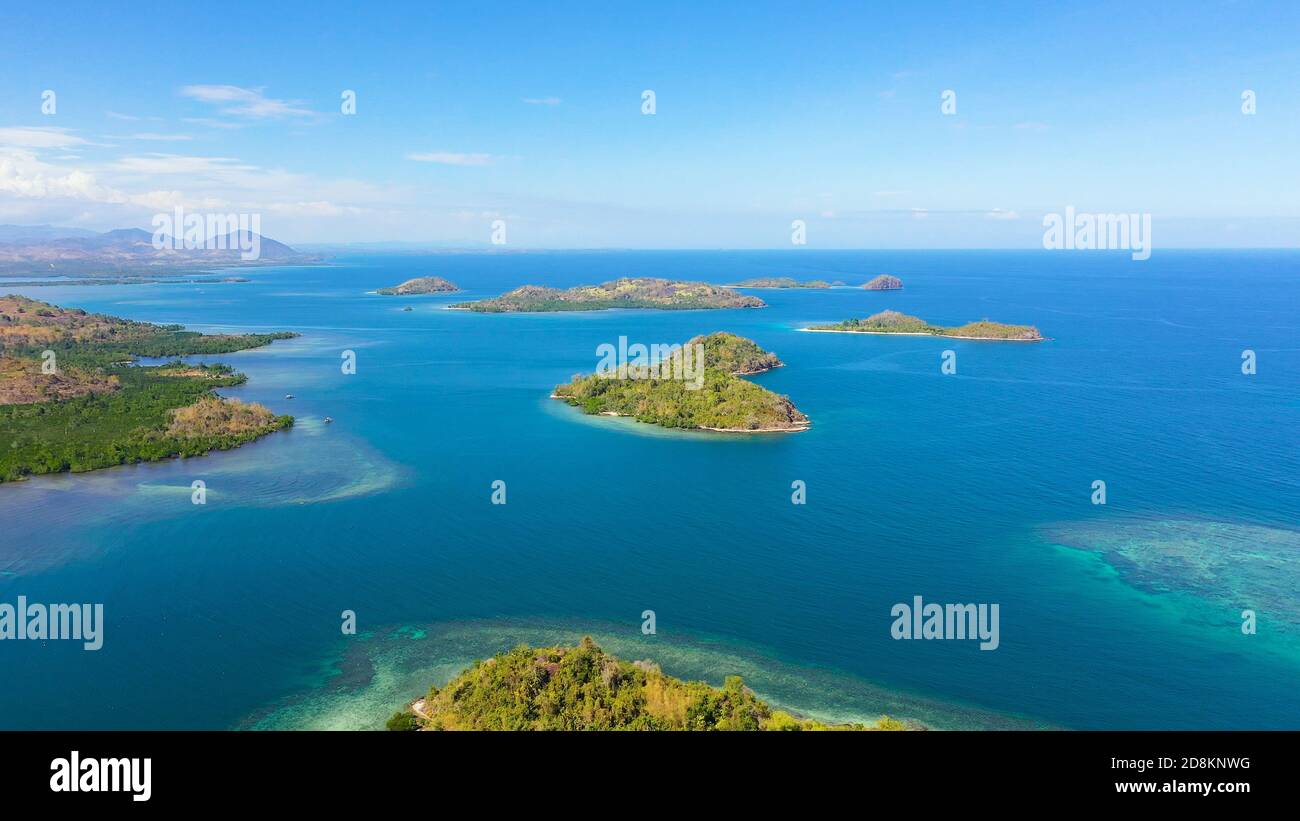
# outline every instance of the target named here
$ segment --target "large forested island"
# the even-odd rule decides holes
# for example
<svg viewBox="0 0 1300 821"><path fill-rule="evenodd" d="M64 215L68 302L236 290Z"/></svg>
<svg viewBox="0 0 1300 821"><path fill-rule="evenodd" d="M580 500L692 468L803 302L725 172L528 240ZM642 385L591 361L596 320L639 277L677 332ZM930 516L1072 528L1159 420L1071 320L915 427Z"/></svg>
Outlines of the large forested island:
<svg viewBox="0 0 1300 821"><path fill-rule="evenodd" d="M701 282L675 281L658 278L623 278L596 285L579 286L565 290L532 285L526 285L494 298L455 305L450 307L486 313L581 311L640 308L669 310L765 307L765 303L756 297L737 294L728 288Z"/></svg>
<svg viewBox="0 0 1300 821"><path fill-rule="evenodd" d="M1011 325L983 320L955 327L947 327L932 325L917 317L890 310L886 310L863 319L851 319L831 325L808 327L807 331L848 333L922 335L978 340L1019 341L1041 341L1043 337L1035 326Z"/></svg>
<svg viewBox="0 0 1300 821"><path fill-rule="evenodd" d="M476 663L442 688L431 687L428 694L394 715L387 724L390 730L496 730L519 731L548 730L571 731L589 730L698 731L731 730L901 730L925 728L886 717L870 724L829 725L773 709L745 686L739 676L727 677L721 690L702 682L686 682L666 675L651 661L627 662L605 653L587 636L575 647L532 648L524 645Z"/></svg>
<svg viewBox="0 0 1300 821"><path fill-rule="evenodd" d="M261 346L294 333L204 335L173 325L163 326L63 308L21 296L0 296L0 481L12 481L28 475L69 471L78 472L121 464L203 454L213 450L230 448L293 424L292 416L274 414L262 405L218 397L213 389L241 384L246 378L225 364L186 364L178 360L159 366L133 365L135 357L169 357L227 353Z"/></svg>
<svg viewBox="0 0 1300 821"><path fill-rule="evenodd" d="M823 289L830 288L831 284L823 280L810 280L801 282L789 277L760 277L745 280L725 286L731 288L768 289L787 289L794 288Z"/></svg>
<svg viewBox="0 0 1300 821"><path fill-rule="evenodd" d="M634 417L637 421L673 428L728 432L792 432L806 430L811 422L789 399L741 378L782 366L781 360L749 340L727 332L695 337L657 362L633 363L621 371L575 376L571 382L557 386L552 396L591 414ZM703 347L703 364L695 357L696 344Z"/></svg>
<svg viewBox="0 0 1300 821"><path fill-rule="evenodd" d="M441 277L431 276L411 279L405 281L396 286L378 289L376 293L380 295L395 295L399 296L438 293L455 292L460 290L459 286Z"/></svg>

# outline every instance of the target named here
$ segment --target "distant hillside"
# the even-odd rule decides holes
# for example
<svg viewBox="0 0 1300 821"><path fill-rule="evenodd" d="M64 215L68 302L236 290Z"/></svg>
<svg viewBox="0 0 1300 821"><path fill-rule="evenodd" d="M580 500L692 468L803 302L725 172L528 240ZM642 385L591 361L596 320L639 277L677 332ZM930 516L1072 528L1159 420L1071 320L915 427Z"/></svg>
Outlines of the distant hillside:
<svg viewBox="0 0 1300 821"><path fill-rule="evenodd" d="M248 232L231 232L208 242L206 248L188 249L166 238L162 249L154 248L152 232L136 228L115 229L102 233L49 226L24 226L0 225L0 274L78 274L111 272L154 273L193 270L209 267L312 261L316 259L272 238ZM256 242L260 245L257 260L241 259L241 239L246 249Z"/></svg>

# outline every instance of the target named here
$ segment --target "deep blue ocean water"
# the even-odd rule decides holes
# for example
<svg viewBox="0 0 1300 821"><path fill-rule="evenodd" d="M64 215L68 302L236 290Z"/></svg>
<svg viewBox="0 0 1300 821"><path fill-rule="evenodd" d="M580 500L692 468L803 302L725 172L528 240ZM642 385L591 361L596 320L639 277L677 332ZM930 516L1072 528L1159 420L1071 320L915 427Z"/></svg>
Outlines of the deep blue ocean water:
<svg viewBox="0 0 1300 821"><path fill-rule="evenodd" d="M104 602L107 622L103 650L88 653L72 642L0 642L0 727L234 727L335 686L351 652L400 626L444 665L456 654L433 645L441 629L490 624L461 653L504 650L502 624L544 625L576 639L587 627L680 672L720 679L738 653L789 672L759 693L809 714L873 715L888 692L914 699L916 716L943 726L987 726L989 714L1072 728L1300 727L1300 253L1158 251L1145 263L1105 252L797 252L611 252L352 256L329 267L254 269L248 283L15 288L54 303L203 330L294 330L302 337L219 358L250 375L248 385L225 392L299 417L294 430L208 457L0 485L0 601ZM789 398L814 421L807 433L761 436L688 434L583 415L547 397L553 385L595 368L601 342L671 343L716 330L734 331L777 353L787 365L754 379ZM478 315L442 307L530 283L565 286L636 274L726 282L757 276L838 279L855 286L879 272L903 277L904 290L756 290L765 310ZM888 308L950 325L983 318L1037 325L1050 340L1036 345L798 332L799 328ZM999 603L1000 648L982 652L974 641L893 641L890 608L919 594L928 602ZM466 288L463 294L392 299L366 292L419 275L443 275ZM342 610L355 610L362 636L340 634ZM190 482L207 482L207 505L190 504ZM641 613L656 611L658 635L641 635ZM1241 610L1257 611L1258 633L1243 635ZM957 352L957 375L940 373L943 350ZM1256 351L1258 373L1241 374L1242 350ZM496 479L507 482L507 505L489 503ZM807 483L807 505L791 504L792 481ZM1091 504L1093 480L1106 481L1107 505ZM342 351L357 353L357 374L340 373ZM427 683L397 686L404 699Z"/></svg>

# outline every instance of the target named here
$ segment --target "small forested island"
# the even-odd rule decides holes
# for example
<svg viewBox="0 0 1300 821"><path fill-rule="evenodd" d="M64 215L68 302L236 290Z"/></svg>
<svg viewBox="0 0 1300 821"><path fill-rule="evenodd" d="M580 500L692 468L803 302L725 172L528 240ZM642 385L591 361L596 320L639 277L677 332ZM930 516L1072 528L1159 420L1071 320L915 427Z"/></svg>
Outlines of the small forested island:
<svg viewBox="0 0 1300 821"><path fill-rule="evenodd" d="M524 645L474 664L442 688L431 687L427 694L393 715L387 723L388 730L589 731L761 731L892 730L926 729L923 725L884 717L871 724L829 725L772 708L745 686L739 676L728 676L720 689L703 682L688 682L666 675L651 661L626 662L604 652L590 637L584 637L576 647L534 648Z"/></svg>
<svg viewBox="0 0 1300 821"><path fill-rule="evenodd" d="M901 289L903 286L902 280L895 276L882 274L875 277L863 285L863 289L874 290L890 290Z"/></svg>
<svg viewBox="0 0 1300 821"><path fill-rule="evenodd" d="M1034 342L1044 340L1036 327L1025 325L1011 325L990 321L986 319L956 327L946 327L932 325L917 317L890 310L885 310L864 319L851 319L832 325L808 327L806 331L823 332L880 334L923 335L975 340L1018 341Z"/></svg>
<svg viewBox="0 0 1300 821"><path fill-rule="evenodd" d="M0 296L0 482L17 480L29 475L69 471L76 472L135 462L205 454L213 450L232 448L293 423L292 416L274 414L262 405L219 397L213 389L242 384L246 378L225 364L186 364L178 360L158 366L133 365L136 357L170 357L235 352L297 335L291 333L203 335L174 325L158 325L59 307L22 296Z"/></svg>
<svg viewBox="0 0 1300 821"><path fill-rule="evenodd" d="M804 431L812 423L789 399L740 378L783 366L779 359L750 340L733 334L721 332L692 338L682 346L673 345L659 361L635 361L617 371L574 376L571 382L557 386L551 395L589 414L632 417L638 421L673 428L755 433Z"/></svg>
<svg viewBox="0 0 1300 821"><path fill-rule="evenodd" d="M395 295L399 296L438 293L455 292L461 290L456 284L440 277L432 276L409 279L395 286L378 289L375 293L381 295Z"/></svg>
<svg viewBox="0 0 1300 821"><path fill-rule="evenodd" d="M760 277L745 280L725 286L729 288L772 289L806 288L811 289L823 289L830 288L832 284L822 280L810 280L801 282L789 277Z"/></svg>
<svg viewBox="0 0 1300 821"><path fill-rule="evenodd" d="M526 285L494 298L449 306L453 308L486 313L580 311L635 308L669 310L741 308L765 307L765 303L756 297L737 294L729 288L701 282L673 281L660 278L641 277L637 278L623 278L596 285L579 286L565 290L532 285Z"/></svg>

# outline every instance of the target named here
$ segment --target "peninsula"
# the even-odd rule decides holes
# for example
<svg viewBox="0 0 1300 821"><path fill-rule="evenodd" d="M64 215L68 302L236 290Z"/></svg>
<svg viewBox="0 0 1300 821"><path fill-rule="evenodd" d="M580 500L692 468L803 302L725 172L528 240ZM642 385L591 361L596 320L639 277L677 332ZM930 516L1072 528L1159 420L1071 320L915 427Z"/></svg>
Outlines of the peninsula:
<svg viewBox="0 0 1300 821"><path fill-rule="evenodd" d="M883 274L875 277L862 286L866 290L892 290L901 289L903 286L902 280L897 277Z"/></svg>
<svg viewBox="0 0 1300 821"><path fill-rule="evenodd" d="M780 289L797 288L820 289L830 288L831 284L823 280L810 280L801 282L789 277L759 277L745 280L724 286L730 288L768 289Z"/></svg>
<svg viewBox="0 0 1300 821"><path fill-rule="evenodd" d="M660 362L636 361L614 372L575 376L571 382L557 386L552 396L593 415L625 416L664 427L725 432L793 432L807 430L811 423L807 416L798 410L789 399L740 378L783 366L779 359L750 340L733 334L721 332L692 338L683 346L674 346Z"/></svg>
<svg viewBox="0 0 1300 821"><path fill-rule="evenodd" d="M701 282L675 281L658 278L623 278L596 285L579 286L565 290L532 285L526 285L494 298L449 306L453 308L485 313L583 311L615 309L648 309L671 310L741 308L765 307L765 302L755 297L737 294L728 288Z"/></svg>
<svg viewBox="0 0 1300 821"><path fill-rule="evenodd" d="M457 285L443 278L431 276L409 279L396 286L379 289L375 293L382 295L394 295L398 296L453 292L461 290Z"/></svg>
<svg viewBox="0 0 1300 821"><path fill-rule="evenodd" d="M831 325L809 327L803 330L817 332L939 336L951 338L977 340L1038 342L1044 340L1036 327L1025 325L1011 325L990 321L986 319L956 327L946 327L932 325L917 317L890 310L885 310L864 319L851 319Z"/></svg>
<svg viewBox="0 0 1300 821"><path fill-rule="evenodd" d="M535 648L524 645L477 662L441 688L431 687L426 695L393 715L387 724L389 730L572 731L640 730L645 731L756 731L895 730L926 729L921 725L884 717L870 724L829 725L772 708L746 687L739 676L727 676L721 689L702 682L687 682L667 675L651 660L628 662L606 653L588 636L576 646Z"/></svg>
<svg viewBox="0 0 1300 821"><path fill-rule="evenodd" d="M133 364L136 357L169 357L225 353L259 347L297 334L288 333L203 335L174 325L158 325L59 307L22 296L0 296L0 482L17 480L29 475L69 471L79 472L121 464L203 454L236 446L292 424L292 416L274 414L262 405L219 397L213 389L241 384L247 379L225 364L184 364L178 360L164 365L140 366Z"/></svg>

